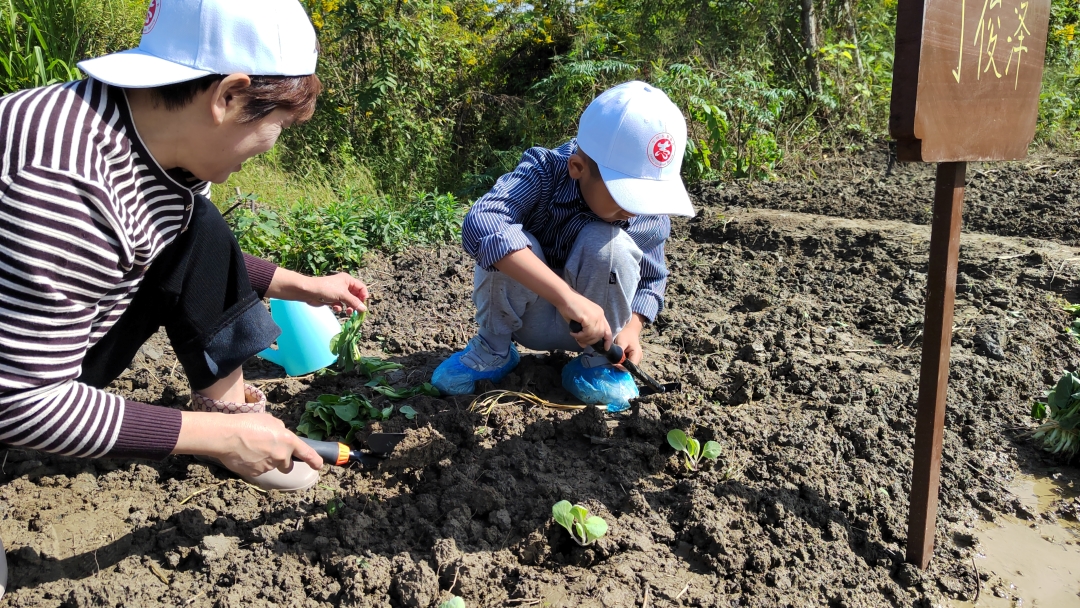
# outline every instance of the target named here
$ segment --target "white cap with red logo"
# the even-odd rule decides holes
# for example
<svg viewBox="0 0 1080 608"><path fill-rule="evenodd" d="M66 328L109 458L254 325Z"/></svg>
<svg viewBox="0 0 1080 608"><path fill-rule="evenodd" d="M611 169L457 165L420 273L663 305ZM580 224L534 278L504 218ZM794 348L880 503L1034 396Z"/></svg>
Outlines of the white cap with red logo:
<svg viewBox="0 0 1080 608"><path fill-rule="evenodd" d="M263 76L303 76L315 73L318 51L316 34L308 16L297 0L150 0L140 43L137 48L79 62L78 66L95 79L117 86L132 88L154 87L192 80L208 75L240 73Z"/></svg>
<svg viewBox="0 0 1080 608"><path fill-rule="evenodd" d="M680 175L681 164L686 145L687 131L685 119L676 105L659 89L641 81L631 81L611 88L592 101L580 118L577 144L599 167L602 178L614 200L625 211L638 215L674 215L691 216L695 214Z"/></svg>

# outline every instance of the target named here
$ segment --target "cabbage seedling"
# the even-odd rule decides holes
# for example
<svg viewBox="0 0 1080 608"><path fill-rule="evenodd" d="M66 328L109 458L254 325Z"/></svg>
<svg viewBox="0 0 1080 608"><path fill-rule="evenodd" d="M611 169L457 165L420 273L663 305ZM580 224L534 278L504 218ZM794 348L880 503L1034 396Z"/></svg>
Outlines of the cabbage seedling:
<svg viewBox="0 0 1080 608"><path fill-rule="evenodd" d="M361 360L359 344L361 337L361 329L367 312L355 311L343 325L340 333L331 338L329 345L330 350L338 357L337 364L347 373L357 367Z"/></svg>
<svg viewBox="0 0 1080 608"><path fill-rule="evenodd" d="M1033 438L1044 450L1070 458L1080 452L1080 376L1067 371L1060 379L1056 386L1048 393L1046 402L1035 402L1032 407L1031 416L1043 422L1035 431Z"/></svg>
<svg viewBox="0 0 1080 608"><path fill-rule="evenodd" d="M587 546L606 534L608 526L605 520L597 516L590 516L586 508L580 505L572 505L569 501L564 500L555 504L552 509L553 517L557 523L567 529L574 541L581 546Z"/></svg>
<svg viewBox="0 0 1080 608"><path fill-rule="evenodd" d="M692 471L698 471L701 458L715 461L721 453L721 447L716 441L708 441L702 446L697 440L678 429L672 429L667 435L667 441L674 449L684 453L686 467Z"/></svg>

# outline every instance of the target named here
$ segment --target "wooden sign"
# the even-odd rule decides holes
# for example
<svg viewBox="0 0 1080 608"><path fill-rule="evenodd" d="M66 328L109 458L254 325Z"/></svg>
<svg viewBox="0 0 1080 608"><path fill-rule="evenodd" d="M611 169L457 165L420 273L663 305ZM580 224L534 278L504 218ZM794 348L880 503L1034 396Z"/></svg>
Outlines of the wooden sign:
<svg viewBox="0 0 1080 608"><path fill-rule="evenodd" d="M960 234L967 161L1011 160L1024 158L1035 131L1048 28L1050 0L899 0L890 126L890 132L897 141L898 160L938 162L928 274L907 541L907 561L925 569L932 557L935 533Z"/></svg>
<svg viewBox="0 0 1080 608"><path fill-rule="evenodd" d="M1047 39L1050 0L932 0L909 2L899 1L890 132L898 142L898 160L933 162L1011 160L1024 158L1034 136Z"/></svg>

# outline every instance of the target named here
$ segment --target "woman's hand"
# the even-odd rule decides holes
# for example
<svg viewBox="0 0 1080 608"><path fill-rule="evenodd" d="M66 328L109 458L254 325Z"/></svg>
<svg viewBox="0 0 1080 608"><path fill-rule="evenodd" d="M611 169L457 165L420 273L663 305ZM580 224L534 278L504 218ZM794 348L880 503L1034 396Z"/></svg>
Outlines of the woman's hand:
<svg viewBox="0 0 1080 608"><path fill-rule="evenodd" d="M364 303L369 296L368 288L362 281L346 273L340 273L324 277L307 277L309 297L302 299L312 306L330 305L336 313L343 311L351 315L353 311L365 311L366 307Z"/></svg>
<svg viewBox="0 0 1080 608"><path fill-rule="evenodd" d="M343 273L322 277L310 277L279 267L275 272L266 294L267 297L286 300L301 301L313 306L330 305L335 312L345 311L350 314L354 311L366 311L365 303L369 296L369 290L363 282L347 273Z"/></svg>
<svg viewBox="0 0 1080 608"><path fill-rule="evenodd" d="M210 456L218 459L230 470L244 475L257 476L276 468L286 474L292 470L294 456L317 470L322 467L323 461L316 452L285 427L282 421L268 414L228 414L201 412L183 412L180 434L172 453Z"/></svg>

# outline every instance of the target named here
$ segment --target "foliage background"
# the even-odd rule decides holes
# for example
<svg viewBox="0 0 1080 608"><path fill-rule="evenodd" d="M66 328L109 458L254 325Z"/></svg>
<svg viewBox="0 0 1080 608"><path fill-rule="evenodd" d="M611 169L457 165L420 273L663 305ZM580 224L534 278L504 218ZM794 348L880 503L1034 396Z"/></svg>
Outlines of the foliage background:
<svg viewBox="0 0 1080 608"><path fill-rule="evenodd" d="M815 0L821 88L815 92L806 61L799 0L305 0L323 46L318 72L326 87L313 121L287 132L276 148L215 189L215 200L225 209L241 202L234 214L238 234L249 249L296 268L315 273L356 266L365 247L393 247L454 237L463 202L481 195L532 145L554 146L573 136L580 113L597 92L631 77L649 81L665 90L686 114L693 142L683 166L686 179L769 179L823 154L854 153L887 136L896 0ZM136 45L147 0L0 0L5 32L0 38L0 93L77 77L76 60ZM1053 0L1047 59L1036 145L1071 151L1080 144L1080 38L1080 0ZM337 243L343 254L304 254ZM304 247L284 247L298 238Z"/></svg>

